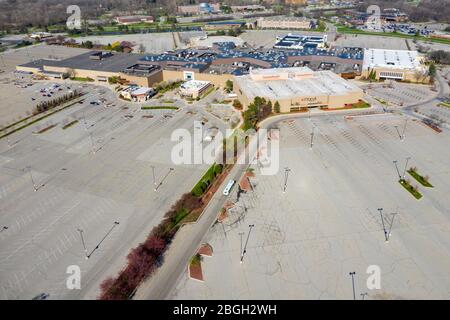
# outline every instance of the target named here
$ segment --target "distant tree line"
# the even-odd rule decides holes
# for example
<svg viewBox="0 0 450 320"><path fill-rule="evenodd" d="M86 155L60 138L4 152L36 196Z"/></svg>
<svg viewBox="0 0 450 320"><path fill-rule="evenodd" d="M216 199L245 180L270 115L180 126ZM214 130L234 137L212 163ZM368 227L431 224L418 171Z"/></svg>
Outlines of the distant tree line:
<svg viewBox="0 0 450 320"><path fill-rule="evenodd" d="M363 3L359 7L360 11L365 11L368 6L373 5L378 5L381 9L388 8L395 8L399 9L409 15L410 20L414 22L426 22L432 20L445 23L449 21L450 13L450 8L448 0L421 0L417 6L411 3L404 0L363 0Z"/></svg>

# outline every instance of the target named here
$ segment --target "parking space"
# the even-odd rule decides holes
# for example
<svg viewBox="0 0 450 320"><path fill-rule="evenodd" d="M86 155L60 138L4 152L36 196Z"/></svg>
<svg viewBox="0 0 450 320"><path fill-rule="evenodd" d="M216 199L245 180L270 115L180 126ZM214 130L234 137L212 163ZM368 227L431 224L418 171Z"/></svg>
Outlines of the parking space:
<svg viewBox="0 0 450 320"><path fill-rule="evenodd" d="M337 116L318 117L284 121L278 124L280 131L280 169L276 175L265 176L260 174L258 167L254 167L256 176L250 179L254 191L237 194L236 189L229 200L235 204L224 221L213 226L204 240L213 247L213 257L203 257L202 264L204 282L194 281L183 275L170 297L176 299L352 299L352 282L349 273L355 272L356 299L388 299L448 299L450 286L450 256L448 252L450 203L446 195L450 187L448 165L450 137L447 132L439 134L416 121L409 120L403 142L394 127L404 126L405 118L394 115L373 115L347 119ZM420 172L429 176L434 188L418 187L424 197L419 201L400 186L393 160L397 160L402 172L407 157L411 157L408 166L416 166ZM365 285L368 278L367 267L376 265L381 271L381 288L371 290ZM389 241L385 241L384 227L388 229ZM310 144L314 126L314 137L312 150ZM246 252L242 260L242 252L247 242ZM285 168L290 169L286 180ZM377 208L383 208L381 215Z"/></svg>

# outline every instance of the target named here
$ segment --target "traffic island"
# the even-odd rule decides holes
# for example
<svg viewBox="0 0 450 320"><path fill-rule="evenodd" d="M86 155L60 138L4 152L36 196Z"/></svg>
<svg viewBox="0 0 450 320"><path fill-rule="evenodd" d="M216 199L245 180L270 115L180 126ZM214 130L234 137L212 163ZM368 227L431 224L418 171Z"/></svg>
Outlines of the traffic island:
<svg viewBox="0 0 450 320"><path fill-rule="evenodd" d="M197 253L196 255L191 258L188 268L189 272L189 277L192 279L204 282L202 271L201 262L202 258L200 254Z"/></svg>
<svg viewBox="0 0 450 320"><path fill-rule="evenodd" d="M429 184L429 177L420 175L417 171L417 168L413 167L411 167L407 172L418 182L424 187L433 188L433 186L430 182Z"/></svg>
<svg viewBox="0 0 450 320"><path fill-rule="evenodd" d="M418 200L422 198L422 194L418 191L418 187L413 187L408 180L401 179L400 181L399 179L399 183L410 193Z"/></svg>

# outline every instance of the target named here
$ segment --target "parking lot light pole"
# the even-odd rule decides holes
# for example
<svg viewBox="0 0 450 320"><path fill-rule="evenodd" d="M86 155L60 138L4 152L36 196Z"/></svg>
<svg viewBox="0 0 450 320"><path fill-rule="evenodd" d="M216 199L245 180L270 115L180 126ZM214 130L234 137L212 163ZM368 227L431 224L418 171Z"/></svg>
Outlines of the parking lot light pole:
<svg viewBox="0 0 450 320"><path fill-rule="evenodd" d="M33 177L31 170L31 166L29 166L27 167L30 177L31 181L33 185L34 191L37 191L38 189Z"/></svg>
<svg viewBox="0 0 450 320"><path fill-rule="evenodd" d="M393 162L396 168L398 175L400 181L402 178L399 171L397 164L397 162L399 161L395 160Z"/></svg>
<svg viewBox="0 0 450 320"><path fill-rule="evenodd" d="M315 128L313 125L311 135L310 145L310 149L311 151L313 146L313 142L314 136Z"/></svg>
<svg viewBox="0 0 450 320"><path fill-rule="evenodd" d="M243 245L242 240L242 236L246 233L242 232L237 233L239 234L240 238L240 256L242 256L242 243Z"/></svg>
<svg viewBox="0 0 450 320"><path fill-rule="evenodd" d="M385 241L388 242L389 238L388 240L387 232L384 221L383 212L382 214L383 208L378 208L378 210L380 214L382 225L385 237Z"/></svg>
<svg viewBox="0 0 450 320"><path fill-rule="evenodd" d="M285 193L287 188L287 184L289 173L291 170L290 168L286 167L285 170L284 185L283 189L283 193Z"/></svg>
<svg viewBox="0 0 450 320"><path fill-rule="evenodd" d="M402 140L402 136L399 131L398 126L394 126L394 128L395 128L400 139L401 140Z"/></svg>
<svg viewBox="0 0 450 320"><path fill-rule="evenodd" d="M405 180L405 177L407 168L408 162L411 158L412 157L408 157L407 156L406 161L403 173L403 180Z"/></svg>
<svg viewBox="0 0 450 320"><path fill-rule="evenodd" d="M409 119L405 119L405 122L401 138L401 139L403 142L405 138L406 128L408 120Z"/></svg>
<svg viewBox="0 0 450 320"><path fill-rule="evenodd" d="M251 231L254 226L254 224L250 224L249 227L249 232L247 236L246 242L245 243L244 248L242 252L240 261L241 265L243 263L244 255L245 255L247 246L251 232Z"/></svg>
<svg viewBox="0 0 450 320"><path fill-rule="evenodd" d="M152 169L153 182L155 189L156 192L156 186L155 171L155 166L152 165L151 167Z"/></svg>
<svg viewBox="0 0 450 320"><path fill-rule="evenodd" d="M89 257L87 253L87 249L85 243L83 235L83 230L79 228L77 230L80 234L81 239L84 249L85 254L85 258L86 260L90 258Z"/></svg>
<svg viewBox="0 0 450 320"><path fill-rule="evenodd" d="M356 300L355 286L354 277L356 273L357 272L350 272L349 275L351 276L352 282L353 296L353 300Z"/></svg>
<svg viewBox="0 0 450 320"><path fill-rule="evenodd" d="M392 228L394 221L395 217L397 214L397 212L393 213L392 214L392 219L389 227L388 236L387 234L388 238L388 242L389 241L391 234Z"/></svg>

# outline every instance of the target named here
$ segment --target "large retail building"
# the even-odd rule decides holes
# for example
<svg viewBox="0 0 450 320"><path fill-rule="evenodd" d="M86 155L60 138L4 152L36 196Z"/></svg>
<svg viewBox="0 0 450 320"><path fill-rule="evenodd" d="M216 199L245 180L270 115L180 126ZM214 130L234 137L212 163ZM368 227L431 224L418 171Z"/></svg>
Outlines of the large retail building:
<svg viewBox="0 0 450 320"><path fill-rule="evenodd" d="M364 54L364 58L361 77L374 80L391 80L413 82L429 82L428 69L425 63L426 59L416 51L400 50L370 49L365 49Z"/></svg>
<svg viewBox="0 0 450 320"><path fill-rule="evenodd" d="M363 91L355 85L342 78L330 71L313 71L306 67L299 67L295 68L259 69L252 70L248 75L234 77L234 89L245 110L255 97L263 97L271 101L273 104L278 101L281 112L288 112L297 111L303 108L321 107L336 108L340 108L345 107L345 105L357 103L363 98Z"/></svg>

